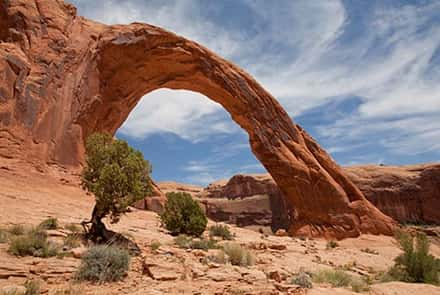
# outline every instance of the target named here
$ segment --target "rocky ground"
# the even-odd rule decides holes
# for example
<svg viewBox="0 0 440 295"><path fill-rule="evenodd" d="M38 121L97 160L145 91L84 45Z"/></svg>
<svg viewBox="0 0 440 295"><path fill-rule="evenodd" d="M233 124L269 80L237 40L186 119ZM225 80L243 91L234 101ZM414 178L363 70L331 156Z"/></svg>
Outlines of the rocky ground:
<svg viewBox="0 0 440 295"><path fill-rule="evenodd" d="M236 242L250 249L256 257L256 263L250 267L242 267L206 262L206 258L219 250L185 250L177 247L172 236L160 227L157 214L152 212L134 209L116 225L110 228L133 238L141 248L143 254L132 259L129 274L123 281L117 283L98 285L86 283L75 284L72 277L81 260L73 257L57 258L36 258L32 257L18 258L7 252L8 244L0 244L0 289L13 285L21 285L28 279L40 280L43 293L50 294L313 294L357 294L346 288L336 288L323 284L315 284L311 290L305 290L291 283L291 277L302 269L312 272L322 269L343 269L354 276L365 277L372 277L388 268L400 251L394 239L390 237L365 235L355 239L348 239L338 242L339 246L333 249L327 249L325 240L292 238L284 236L263 235L255 231L231 226ZM59 172L23 170L10 165L0 168L0 227L5 227L15 224L36 225L47 217L56 217L62 225L77 223L89 217L93 204L93 197L85 194L79 187L76 179ZM428 285L393 282L373 284L365 294L412 294L440 294L440 288ZM67 230L49 231L50 239L56 239L66 234ZM440 256L440 247L435 242L432 247L433 255ZM151 244L160 241L160 248L152 251ZM365 253L366 248L373 250L377 253Z"/></svg>

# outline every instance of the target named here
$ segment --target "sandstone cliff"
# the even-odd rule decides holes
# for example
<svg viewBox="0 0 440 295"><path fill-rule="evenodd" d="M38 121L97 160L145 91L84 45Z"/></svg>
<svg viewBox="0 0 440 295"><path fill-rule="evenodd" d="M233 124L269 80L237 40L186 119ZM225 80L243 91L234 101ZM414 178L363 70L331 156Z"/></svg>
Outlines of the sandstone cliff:
<svg viewBox="0 0 440 295"><path fill-rule="evenodd" d="M302 128L295 124L277 101L246 72L196 43L157 27L138 23L108 26L77 16L75 7L60 0L0 0L0 157L24 160L39 166L54 164L74 169L80 166L84 158L84 139L93 132L108 132L113 134L122 124L143 95L159 88L184 89L199 92L222 105L231 115L232 119L248 133L251 149L275 180L283 194L287 207L296 207L288 230L293 234L342 238L357 236L361 233L392 234L395 223L371 204L331 158Z"/></svg>

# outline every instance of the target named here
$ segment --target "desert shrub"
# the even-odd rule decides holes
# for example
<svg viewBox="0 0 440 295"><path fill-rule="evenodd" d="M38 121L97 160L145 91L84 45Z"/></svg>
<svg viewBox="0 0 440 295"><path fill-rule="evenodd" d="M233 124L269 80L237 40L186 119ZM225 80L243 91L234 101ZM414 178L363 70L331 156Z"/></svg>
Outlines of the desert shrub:
<svg viewBox="0 0 440 295"><path fill-rule="evenodd" d="M214 249L218 248L217 243L215 240L211 239L195 239L191 241L190 246L191 249L199 249L207 251L209 249Z"/></svg>
<svg viewBox="0 0 440 295"><path fill-rule="evenodd" d="M176 193L172 192L167 194L167 200L165 204L164 212L160 216L161 222L172 235L185 234L193 236L200 236L205 230L207 223L207 219L203 211L199 205L198 202L192 199L191 195L184 193Z"/></svg>
<svg viewBox="0 0 440 295"><path fill-rule="evenodd" d="M31 280L27 280L24 284L24 286L26 289L25 295L39 295L40 293L40 285L37 281Z"/></svg>
<svg viewBox="0 0 440 295"><path fill-rule="evenodd" d="M60 288L54 291L53 295L77 295L84 294L86 293L83 286L79 285L71 285L73 284L69 285L70 286Z"/></svg>
<svg viewBox="0 0 440 295"><path fill-rule="evenodd" d="M182 234L175 238L175 244L179 247L185 249L199 249L203 250L214 249L218 248L217 243L215 240L209 239L194 239L191 237Z"/></svg>
<svg viewBox="0 0 440 295"><path fill-rule="evenodd" d="M339 246L339 245L336 241L332 240L331 240L329 241L328 241L326 245L326 249L333 249Z"/></svg>
<svg viewBox="0 0 440 295"><path fill-rule="evenodd" d="M153 240L150 245L151 249L154 251L158 250L160 248L161 244L159 241L155 240Z"/></svg>
<svg viewBox="0 0 440 295"><path fill-rule="evenodd" d="M249 266L253 265L255 262L255 258L253 254L248 250L240 245L236 243L228 243L223 246L223 250L226 255L227 255L228 259L228 260L232 265Z"/></svg>
<svg viewBox="0 0 440 295"><path fill-rule="evenodd" d="M395 264L388 272L389 276L397 280L409 282L415 282L437 284L440 282L439 278L440 268L440 260L435 258L433 255L429 254L430 243L425 234L418 233L415 238L409 234L401 232L396 236L401 248L404 252L395 259Z"/></svg>
<svg viewBox="0 0 440 295"><path fill-rule="evenodd" d="M378 251L377 251L373 249L368 248L365 248L361 249L362 252L370 254L377 255L379 254Z"/></svg>
<svg viewBox="0 0 440 295"><path fill-rule="evenodd" d="M209 229L209 233L210 237L220 237L224 240L231 240L235 237L233 235L230 231L228 226L226 225L217 224L212 226Z"/></svg>
<svg viewBox="0 0 440 295"><path fill-rule="evenodd" d="M8 232L12 235L18 236L19 235L23 235L25 232L25 227L23 225L19 224L14 224L8 228Z"/></svg>
<svg viewBox="0 0 440 295"><path fill-rule="evenodd" d="M351 281L351 276L345 272L340 270L321 270L313 274L313 281L317 283L328 283L332 285L334 287L344 287L349 286L349 285Z"/></svg>
<svg viewBox="0 0 440 295"><path fill-rule="evenodd" d="M292 277L291 283L294 284L299 285L300 287L309 289L313 287L312 283L312 279L310 275L303 270L300 270L300 272Z"/></svg>
<svg viewBox="0 0 440 295"><path fill-rule="evenodd" d="M328 283L335 287L350 287L353 291L357 292L368 291L369 287L368 283L360 278L351 275L341 270L330 270L321 270L313 274L312 277L313 281L317 283Z"/></svg>
<svg viewBox="0 0 440 295"><path fill-rule="evenodd" d="M49 230L57 229L59 226L58 221L56 218L50 217L41 222L38 226L38 227L42 229Z"/></svg>
<svg viewBox="0 0 440 295"><path fill-rule="evenodd" d="M0 245L1 243L5 243L7 242L9 237L9 232L8 234L7 230L4 229L0 229Z"/></svg>
<svg viewBox="0 0 440 295"><path fill-rule="evenodd" d="M128 252L117 247L100 245L101 246L95 246L89 249L83 256L81 260L81 264L75 276L76 279L80 281L107 282L111 282L121 280L126 274L129 267L130 257Z"/></svg>
<svg viewBox="0 0 440 295"><path fill-rule="evenodd" d="M49 257L56 256L58 252L58 248L56 244L51 243L47 240L47 236L45 232L38 229L32 229L22 235L13 238L10 243L8 251L12 254L18 256L26 256L45 257L43 258Z"/></svg>

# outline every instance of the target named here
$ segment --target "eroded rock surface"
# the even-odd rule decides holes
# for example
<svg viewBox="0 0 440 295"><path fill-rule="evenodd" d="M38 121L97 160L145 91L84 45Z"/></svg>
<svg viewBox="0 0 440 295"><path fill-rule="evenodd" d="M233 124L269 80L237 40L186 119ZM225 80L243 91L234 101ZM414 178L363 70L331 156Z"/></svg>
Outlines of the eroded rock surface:
<svg viewBox="0 0 440 295"><path fill-rule="evenodd" d="M247 73L198 44L157 27L141 23L108 26L77 16L75 7L62 1L50 0L0 0L0 142L0 155L4 158L15 158L43 166L49 164L79 168L84 158L84 138L96 131L115 133L144 94L160 88L183 89L199 92L222 105L231 115L232 119L248 132L251 149L279 185L288 206L295 206L288 231L301 235L334 237L339 238L357 236L361 233L393 234L394 222L374 207L345 175L341 169L331 158L307 133L294 123L278 102Z"/></svg>

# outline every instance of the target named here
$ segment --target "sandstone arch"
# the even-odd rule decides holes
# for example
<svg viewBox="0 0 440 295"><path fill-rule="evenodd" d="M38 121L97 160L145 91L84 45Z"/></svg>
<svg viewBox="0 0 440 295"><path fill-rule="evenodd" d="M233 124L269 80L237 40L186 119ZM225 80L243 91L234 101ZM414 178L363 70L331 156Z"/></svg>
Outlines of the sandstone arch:
<svg viewBox="0 0 440 295"><path fill-rule="evenodd" d="M0 86L0 155L18 157L34 163L53 163L73 167L81 163L83 155L83 138L95 131L115 132L144 94L159 88L184 89L199 92L219 103L231 114L232 119L248 132L251 149L277 182L290 205L295 208L295 218L291 223L290 232L299 234L340 238L360 235L360 233L391 234L395 223L370 204L330 157L307 133L294 123L274 98L244 71L214 54L202 46L159 28L144 24L107 26L77 16L74 7L57 0L0 0L0 68L3 76Z"/></svg>

